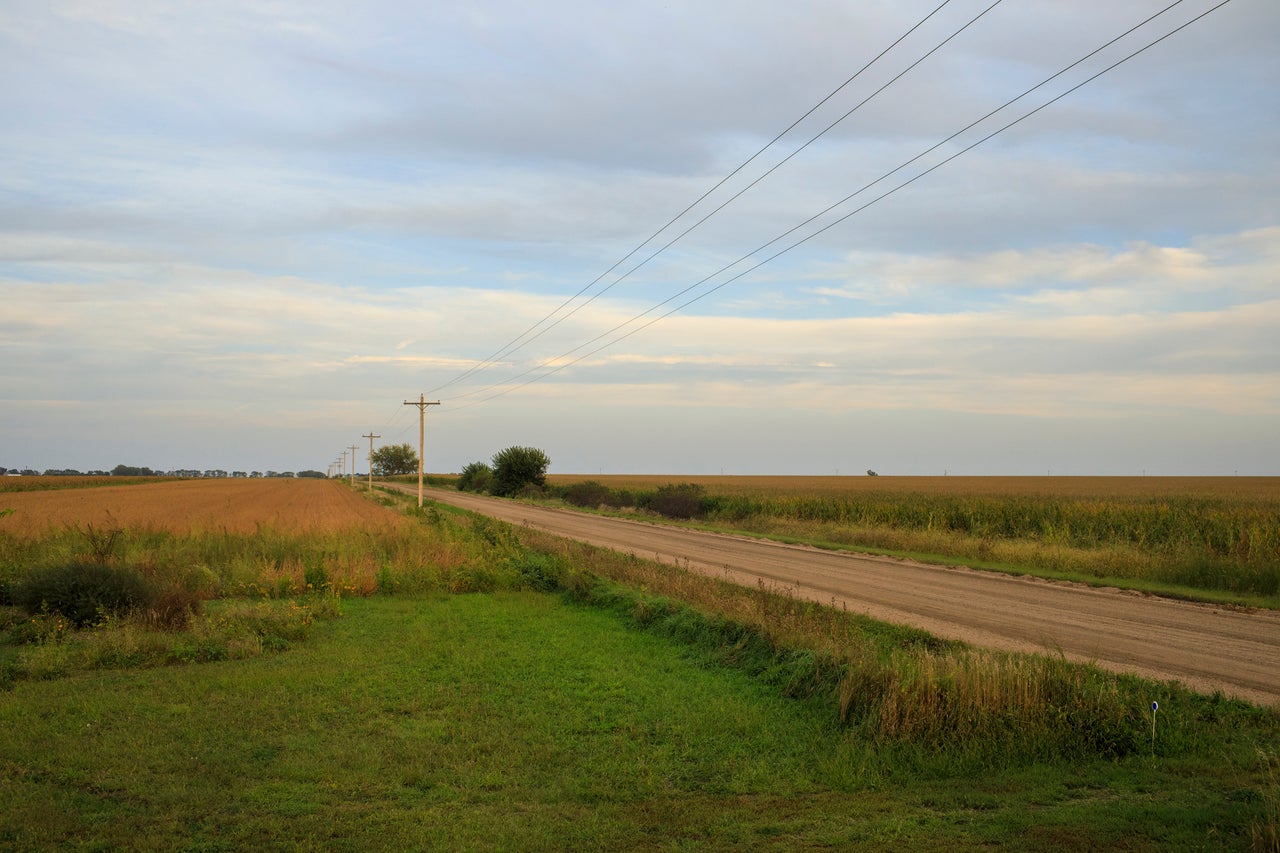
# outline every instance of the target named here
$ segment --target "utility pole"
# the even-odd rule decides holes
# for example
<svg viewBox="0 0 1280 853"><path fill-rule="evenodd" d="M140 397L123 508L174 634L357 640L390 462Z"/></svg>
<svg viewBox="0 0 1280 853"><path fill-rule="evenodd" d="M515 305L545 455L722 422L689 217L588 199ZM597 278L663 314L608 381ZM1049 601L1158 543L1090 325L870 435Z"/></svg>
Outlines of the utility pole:
<svg viewBox="0 0 1280 853"><path fill-rule="evenodd" d="M356 472L356 452L359 446L353 445L348 447L352 452L351 456L352 462L350 474L350 485L354 488L354 476ZM344 459L345 457L345 448L344 450Z"/></svg>
<svg viewBox="0 0 1280 853"><path fill-rule="evenodd" d="M404 401L404 405L418 406L420 413L420 424L418 466L418 507L421 508L423 504L423 479L425 410L428 405L440 405L440 401L426 402L424 394L420 394L420 400L415 402L411 401Z"/></svg>
<svg viewBox="0 0 1280 853"><path fill-rule="evenodd" d="M382 436L370 433L361 437L370 439L369 460L368 485L368 489L371 494L372 491L372 470L373 464L372 460L373 450L373 440Z"/></svg>

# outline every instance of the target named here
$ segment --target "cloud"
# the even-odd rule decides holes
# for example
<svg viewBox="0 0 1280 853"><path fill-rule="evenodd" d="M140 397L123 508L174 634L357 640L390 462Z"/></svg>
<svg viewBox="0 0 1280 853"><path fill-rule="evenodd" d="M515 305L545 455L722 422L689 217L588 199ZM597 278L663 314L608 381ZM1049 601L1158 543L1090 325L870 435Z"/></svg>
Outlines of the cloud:
<svg viewBox="0 0 1280 853"><path fill-rule="evenodd" d="M1277 266L1280 229L1271 227L1236 234L1199 237L1184 246L1162 246L1143 241L1112 248L1094 244L1057 245L979 252L932 254L858 251L848 254L843 261L815 268L811 278L839 280L840 284L805 288L818 296L882 306L915 306L955 292L991 305L1015 299L1028 309L1036 306L1056 314L1149 312L1170 310L1201 299L1217 305L1230 305L1268 297L1273 291L1270 282Z"/></svg>
<svg viewBox="0 0 1280 853"><path fill-rule="evenodd" d="M378 417L405 424L402 398L438 386L460 409L435 418L460 445L509 434L477 425L501 417L600 456L607 441L591 424L636 437L628 459L677 412L712 452L734 445L724 436L767 426L802 448L836 443L860 412L882 412L881 435L970 418L1003 435L1000 418L1094 423L1095 446L1120 422L1155 424L1188 438L1169 452L1178 460L1210 422L1244 448L1277 411L1276 283L1280 262L1280 125L1271 109L1280 79L1271 9L1235 2L973 151L671 317L595 354L592 341L853 192L1149 14L1137 0L1032 9L1003 4L679 243L551 330L538 324L910 27L923 12L897 3L687 4L656 8L562 0L546 5L487 0L465 5L321 2L180 6L159 2L18 0L0 9L0 109L8 119L0 129L0 354L13 369L0 376L6 432L45 449L56 424L46 413L86 403L82 436L133 435L143 413L160 433L239 444L237 428L367 432ZM844 113L987 4L952 4L692 212L701 217ZM687 218L603 276L593 293L633 267L689 224ZM564 369L482 406L471 403L540 373L548 363ZM1124 53L1117 49L1039 95L1049 97ZM965 144L956 142L895 177L901 181ZM515 352L502 345L533 331L543 333ZM672 438L671 460L697 459ZM181 399L192 420L164 410ZM668 304L707 292L723 275ZM257 467L316 467L264 460ZM293 435L274 446L294 453Z"/></svg>

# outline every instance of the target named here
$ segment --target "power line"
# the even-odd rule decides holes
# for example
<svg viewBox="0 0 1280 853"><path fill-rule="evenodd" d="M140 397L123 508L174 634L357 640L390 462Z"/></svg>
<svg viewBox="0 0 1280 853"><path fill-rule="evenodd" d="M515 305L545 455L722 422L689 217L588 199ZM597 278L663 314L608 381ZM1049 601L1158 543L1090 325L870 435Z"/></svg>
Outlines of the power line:
<svg viewBox="0 0 1280 853"><path fill-rule="evenodd" d="M690 226L653 252L646 258L563 316L530 337L518 346L503 350L501 354L508 354L516 351L549 331L590 304L654 259L762 181L807 148L813 143L847 119L855 112L864 106L961 34L1002 2L1004 0L995 0L991 4L978 13L940 42L912 62L908 66L879 87L834 121L829 124L793 151ZM785 131L749 159L748 163L773 144L828 100L902 41L946 5L944 3L919 22L862 68L856 74L834 91L825 99L794 123ZM632 256L642 247L667 228L723 184L747 164L744 163L684 211L622 259ZM606 275L607 271L585 288L580 291L524 333L523 337L553 316ZM476 366L442 386L438 386L435 390L439 390L475 372L492 361L487 361ZM519 376L538 369L541 365L536 365ZM468 396L481 392L468 392L462 396ZM598 337L581 346L586 346L600 338ZM484 389L495 387L504 383L496 383ZM615 269L621 261L609 269Z"/></svg>
<svg viewBox="0 0 1280 853"><path fill-rule="evenodd" d="M550 330L642 267L792 158L906 73L1003 0L998 0L963 27L876 92L822 131L725 202L591 298L533 336L528 336L589 290L682 218L834 97L949 4L952 0L944 0L940 4L775 137L611 266L537 322L485 359L426 393L435 393L491 365L499 358L517 351Z"/></svg>
<svg viewBox="0 0 1280 853"><path fill-rule="evenodd" d="M960 34L1004 0L996 0L993 3L894 77L788 155L697 221L604 288L525 342L531 342L572 316L639 270L769 176L886 89Z"/></svg>
<svg viewBox="0 0 1280 853"><path fill-rule="evenodd" d="M1036 114L1091 82L1202 19L1232 1L1222 1L1010 122L947 157L907 180L711 288L634 329L592 350L511 387L475 401L454 407L455 411L484 403L560 372L628 338L751 273L956 159L976 147ZM559 362L582 349L632 324L750 258L754 255L839 207L912 163L943 145L1164 14L1184 0L1173 3L991 112L806 220L738 259L636 316L555 358L534 367L500 384L513 382L547 366L548 362ZM499 386L492 385L455 399L483 392Z"/></svg>

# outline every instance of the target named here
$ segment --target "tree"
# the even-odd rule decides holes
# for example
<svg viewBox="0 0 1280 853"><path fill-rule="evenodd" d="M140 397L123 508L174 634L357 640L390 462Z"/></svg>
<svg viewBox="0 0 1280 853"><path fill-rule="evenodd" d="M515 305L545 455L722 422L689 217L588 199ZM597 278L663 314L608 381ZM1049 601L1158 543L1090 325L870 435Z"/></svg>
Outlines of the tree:
<svg viewBox="0 0 1280 853"><path fill-rule="evenodd" d="M416 453L408 443L396 445L388 445L375 450L372 455L372 471L375 476L388 476L413 473L417 472L418 458Z"/></svg>
<svg viewBox="0 0 1280 853"><path fill-rule="evenodd" d="M457 490L479 492L488 490L493 474L493 470L489 465L483 462L477 461L469 464L463 468L457 483Z"/></svg>
<svg viewBox="0 0 1280 853"><path fill-rule="evenodd" d="M145 476L154 476L156 472L148 467L139 467L120 464L111 470L111 474L115 476L128 476L132 477Z"/></svg>
<svg viewBox="0 0 1280 853"><path fill-rule="evenodd" d="M545 476L550 460L546 453L538 448L513 446L496 453L492 459L493 476L489 489L490 493L499 496L512 496L529 486L541 487L545 485Z"/></svg>

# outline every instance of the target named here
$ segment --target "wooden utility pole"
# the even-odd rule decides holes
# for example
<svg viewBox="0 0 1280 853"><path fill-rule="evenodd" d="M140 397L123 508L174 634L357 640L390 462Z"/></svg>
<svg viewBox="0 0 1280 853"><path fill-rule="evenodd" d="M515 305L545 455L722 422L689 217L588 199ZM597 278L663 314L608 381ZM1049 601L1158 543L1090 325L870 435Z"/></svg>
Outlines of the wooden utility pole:
<svg viewBox="0 0 1280 853"><path fill-rule="evenodd" d="M426 407L432 405L440 405L440 401L426 402L424 394L420 394L420 401L405 401L403 405L410 405L419 407L420 415L419 450L418 459L418 507L421 508L423 504L423 479L425 412Z"/></svg>
<svg viewBox="0 0 1280 853"><path fill-rule="evenodd" d="M372 471L373 463L372 459L373 453L373 440L382 436L370 433L361 437L370 439L369 460L368 487L369 492L372 493Z"/></svg>
<svg viewBox="0 0 1280 853"><path fill-rule="evenodd" d="M354 488L354 476L356 472L356 452L359 446L353 445L348 447L351 451L351 459L352 461L350 475L350 485ZM345 448L344 450L344 459L345 457Z"/></svg>

